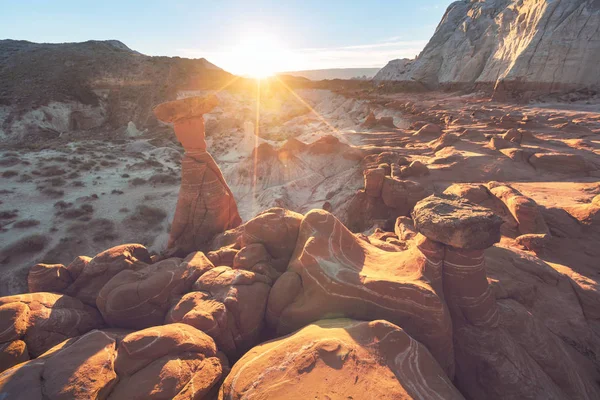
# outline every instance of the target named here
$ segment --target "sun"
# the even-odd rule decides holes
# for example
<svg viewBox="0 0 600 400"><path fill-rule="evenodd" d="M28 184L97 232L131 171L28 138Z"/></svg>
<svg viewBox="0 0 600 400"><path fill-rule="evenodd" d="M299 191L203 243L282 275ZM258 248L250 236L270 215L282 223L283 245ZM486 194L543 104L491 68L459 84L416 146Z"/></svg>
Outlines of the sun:
<svg viewBox="0 0 600 400"><path fill-rule="evenodd" d="M237 69L239 74L261 79L271 76L280 71L284 61L286 51L284 47L274 36L264 35L252 35L243 39L233 50L236 59Z"/></svg>

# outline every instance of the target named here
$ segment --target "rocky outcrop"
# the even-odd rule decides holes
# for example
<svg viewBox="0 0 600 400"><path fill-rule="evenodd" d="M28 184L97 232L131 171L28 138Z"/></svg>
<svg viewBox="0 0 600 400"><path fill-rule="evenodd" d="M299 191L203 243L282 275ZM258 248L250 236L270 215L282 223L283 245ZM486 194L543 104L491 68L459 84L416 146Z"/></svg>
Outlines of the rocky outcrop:
<svg viewBox="0 0 600 400"><path fill-rule="evenodd" d="M0 343L9 343L20 340L26 343L28 353L36 357L64 340L80 335L93 329L102 327L104 323L97 310L84 304L80 301L69 296L50 293L39 292L37 293L0 297Z"/></svg>
<svg viewBox="0 0 600 400"><path fill-rule="evenodd" d="M556 335L556 327L547 328L521 304L513 300L499 302L496 298L496 291L489 285L486 272L486 258L483 250L498 241L500 237L498 218L484 217L484 209L470 202L444 197L430 196L417 205L413 214L416 229L446 248L436 251L441 256L443 291L452 319L453 340L455 348L455 384L467 398L487 398L491 399L518 398L589 399L596 398L600 392L593 380L579 363L577 356L571 354L565 344ZM476 227L486 220L489 233L481 239ZM452 234L443 233L452 224ZM439 230L427 229L437 225Z"/></svg>
<svg viewBox="0 0 600 400"><path fill-rule="evenodd" d="M202 252L194 252L184 259L171 258L157 262L137 271L131 270L123 270L104 285L97 298L97 306L106 322L111 326L115 327L133 329L140 329L162 324L172 302L177 300L180 296L190 291L195 281L206 272L214 267Z"/></svg>
<svg viewBox="0 0 600 400"><path fill-rule="evenodd" d="M52 400L68 398L141 399L182 399L211 397L228 367L227 361L217 350L213 340L204 333L186 324L171 324L139 331L128 335L124 332L94 330L82 336L64 342L35 359L17 366L0 375L0 390L7 398L22 399L33 399L46 398Z"/></svg>
<svg viewBox="0 0 600 400"><path fill-rule="evenodd" d="M215 235L229 229L237 227L241 221L234 198L218 166L206 149L206 144L203 114L213 109L218 104L215 96L204 98L200 97L183 99L158 105L154 110L156 117L166 122L174 123L175 134L186 150L182 162L182 180L176 209L169 236L168 250L170 254L184 256L193 251L202 250Z"/></svg>
<svg viewBox="0 0 600 400"><path fill-rule="evenodd" d="M183 296L168 313L165 319L165 323L181 322L195 327L210 335L216 341L218 348L232 358L237 358L250 348L258 343L264 324L264 319L267 300L271 286L271 280L263 275L244 270L238 270L227 267L221 266L204 273L193 285L193 291Z"/></svg>
<svg viewBox="0 0 600 400"><path fill-rule="evenodd" d="M349 203L347 213L347 224L350 229L360 232L370 228L378 221L390 225L400 216L407 216L417 202L427 195L424 187L417 182L408 179L430 174L427 166L418 161L409 162L403 158L393 157L393 162L380 164L375 168L365 168L364 173L364 189L358 191Z"/></svg>
<svg viewBox="0 0 600 400"><path fill-rule="evenodd" d="M221 389L220 399L265 398L271 399L346 398L409 399L463 399L461 395L427 349L402 329L386 321L380 320L369 322L341 319L327 319L307 326L291 335L262 344L252 349L235 364Z"/></svg>
<svg viewBox="0 0 600 400"><path fill-rule="evenodd" d="M137 244L125 244L108 249L100 253L93 258L77 257L69 266L65 267L59 264L48 265L44 264L38 264L31 269L28 276L29 288L31 292L42 291L52 291L67 294L78 299L91 306L95 306L98 295L103 286L116 275L123 270L136 270L146 267L151 261L149 253L144 246Z"/></svg>
<svg viewBox="0 0 600 400"><path fill-rule="evenodd" d="M175 99L179 90L217 89L234 77L204 59L193 60L177 57L150 57L132 50L117 40L97 41L92 40L81 43L44 44L13 40L0 40L0 81L4 83L0 95L0 104L6 107L0 115L0 131L7 134L2 139L12 143L26 139L32 141L55 138L63 133L102 128L102 134L125 128L132 121L137 128L155 127L159 123L152 114L152 108L156 103Z"/></svg>
<svg viewBox="0 0 600 400"><path fill-rule="evenodd" d="M537 1L495 0L483 2L463 0L452 3L448 8L429 43L412 63L391 62L378 73L374 79L419 83L431 89L443 87L475 87L495 89L495 95L500 98L513 92L551 92L600 87L600 32L596 29L600 24L600 9L595 0L549 0Z"/></svg>
<svg viewBox="0 0 600 400"><path fill-rule="evenodd" d="M384 319L403 327L412 337L425 344L449 376L453 375L453 362L451 330L451 323L444 303L430 282L436 281L439 272L417 248L404 252L385 252L356 237L331 214L320 210L313 210L306 215L302 222L295 250L287 270L275 283L270 293L267 309L267 322L281 334L289 333L321 318L334 316L361 319Z"/></svg>

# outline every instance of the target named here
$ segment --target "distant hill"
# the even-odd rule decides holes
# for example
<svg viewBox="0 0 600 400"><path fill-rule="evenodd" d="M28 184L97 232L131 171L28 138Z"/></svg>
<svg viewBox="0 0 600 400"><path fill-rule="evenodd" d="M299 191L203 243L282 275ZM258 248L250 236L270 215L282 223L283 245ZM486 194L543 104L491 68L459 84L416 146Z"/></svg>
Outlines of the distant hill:
<svg viewBox="0 0 600 400"><path fill-rule="evenodd" d="M366 79L370 79L374 77L381 68L335 68L333 69L323 69L299 71L280 72L283 75L302 77L315 81L321 80L342 79L349 79L365 77Z"/></svg>
<svg viewBox="0 0 600 400"><path fill-rule="evenodd" d="M92 129L100 127L118 128L126 125L132 120L139 128L157 123L151 112L153 106L163 101L173 99L179 90L197 90L218 88L235 77L204 59L188 59L176 57L150 57L133 50L117 40L90 41L79 43L43 44L13 40L0 40L0 140L21 140L25 137L51 137L67 131Z"/></svg>

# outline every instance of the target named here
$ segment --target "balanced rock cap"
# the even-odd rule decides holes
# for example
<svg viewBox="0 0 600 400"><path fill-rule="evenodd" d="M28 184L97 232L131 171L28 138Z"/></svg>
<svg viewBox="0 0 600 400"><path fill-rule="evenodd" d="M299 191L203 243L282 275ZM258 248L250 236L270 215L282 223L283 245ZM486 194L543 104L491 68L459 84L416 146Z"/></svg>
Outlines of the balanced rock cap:
<svg viewBox="0 0 600 400"><path fill-rule="evenodd" d="M483 250L500 241L500 230L503 220L489 209L480 206L454 195L440 194L427 197L416 204L413 211L412 216L416 230L428 238L435 241L458 248L472 250Z"/></svg>
<svg viewBox="0 0 600 400"><path fill-rule="evenodd" d="M209 112L217 106L219 102L217 97L213 95L203 96L190 97L163 103L160 104L153 109L154 115L160 120L164 122L171 123L190 118L197 117Z"/></svg>

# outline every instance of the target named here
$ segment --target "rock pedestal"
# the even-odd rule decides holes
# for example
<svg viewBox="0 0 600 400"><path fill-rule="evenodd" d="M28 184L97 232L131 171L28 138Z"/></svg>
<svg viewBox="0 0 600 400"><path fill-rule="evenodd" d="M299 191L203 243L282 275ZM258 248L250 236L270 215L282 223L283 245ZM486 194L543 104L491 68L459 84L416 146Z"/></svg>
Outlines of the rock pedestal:
<svg viewBox="0 0 600 400"><path fill-rule="evenodd" d="M154 109L154 113L161 121L174 123L175 134L185 149L185 153L182 162L182 176L181 187L168 243L169 254L184 256L193 251L201 249L217 234L226 230L237 227L241 223L234 197L215 161L206 150L205 130L203 115L213 109L219 101L213 97L193 97L161 104Z"/></svg>
<svg viewBox="0 0 600 400"><path fill-rule="evenodd" d="M498 300L487 278L484 251L499 241L502 219L489 210L454 195L445 194L430 196L417 203L412 214L415 228L420 234L416 239L418 248L426 258L425 270L429 270L428 277L441 276L442 291L438 289L440 282L434 279L431 284L439 295L443 297L451 315L454 352L454 383L466 398L502 399L509 398L551 398L555 399L578 398L592 399L598 397L598 390L588 381L581 377L585 374L554 335L541 324L531 312L514 300Z"/></svg>

